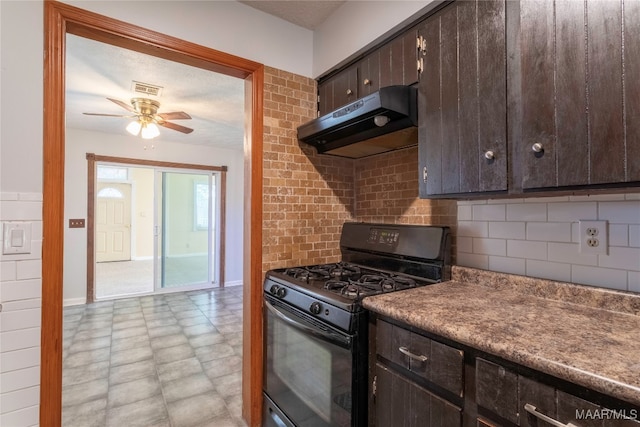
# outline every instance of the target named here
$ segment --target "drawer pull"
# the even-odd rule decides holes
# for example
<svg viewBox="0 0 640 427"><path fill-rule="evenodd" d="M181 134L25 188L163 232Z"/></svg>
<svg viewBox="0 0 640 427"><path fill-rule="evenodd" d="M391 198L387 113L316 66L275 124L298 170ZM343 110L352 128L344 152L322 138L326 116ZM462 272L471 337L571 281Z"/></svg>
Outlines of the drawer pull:
<svg viewBox="0 0 640 427"><path fill-rule="evenodd" d="M410 358L421 362L426 362L428 359L428 357L423 355L417 355L411 352L405 347L399 347L399 351Z"/></svg>
<svg viewBox="0 0 640 427"><path fill-rule="evenodd" d="M564 424L538 411L536 407L528 403L524 404L524 408L527 412L531 414L537 418L553 426L558 427L579 427L571 423Z"/></svg>

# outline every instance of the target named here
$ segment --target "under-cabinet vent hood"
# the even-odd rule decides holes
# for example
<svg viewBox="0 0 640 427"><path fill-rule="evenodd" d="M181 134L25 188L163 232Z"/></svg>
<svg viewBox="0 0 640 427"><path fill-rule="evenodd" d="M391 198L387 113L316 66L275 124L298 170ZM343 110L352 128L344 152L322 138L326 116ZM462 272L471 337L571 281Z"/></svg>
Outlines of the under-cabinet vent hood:
<svg viewBox="0 0 640 427"><path fill-rule="evenodd" d="M299 140L315 147L320 154L328 154L352 158L360 158L417 144L417 89L409 86L388 86L323 116L306 123L297 128Z"/></svg>

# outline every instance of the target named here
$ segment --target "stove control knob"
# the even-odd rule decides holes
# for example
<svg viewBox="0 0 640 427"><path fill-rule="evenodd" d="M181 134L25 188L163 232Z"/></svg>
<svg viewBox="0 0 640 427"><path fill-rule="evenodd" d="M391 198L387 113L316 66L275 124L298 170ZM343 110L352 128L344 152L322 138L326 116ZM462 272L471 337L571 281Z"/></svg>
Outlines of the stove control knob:
<svg viewBox="0 0 640 427"><path fill-rule="evenodd" d="M322 309L321 303L315 302L313 303L312 303L309 309L311 313L317 315L321 313Z"/></svg>
<svg viewBox="0 0 640 427"><path fill-rule="evenodd" d="M278 285L272 285L269 290L269 292L273 295L277 295L280 288Z"/></svg>
<svg viewBox="0 0 640 427"><path fill-rule="evenodd" d="M277 289L277 296L280 298L284 298L286 294L286 289L283 287L279 287L281 288Z"/></svg>

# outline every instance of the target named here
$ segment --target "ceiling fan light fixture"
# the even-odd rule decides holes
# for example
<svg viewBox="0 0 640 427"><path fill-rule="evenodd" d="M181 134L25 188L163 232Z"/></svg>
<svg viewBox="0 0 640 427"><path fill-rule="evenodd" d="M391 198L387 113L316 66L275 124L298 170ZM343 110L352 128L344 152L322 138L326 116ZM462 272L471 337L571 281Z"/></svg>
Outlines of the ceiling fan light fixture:
<svg viewBox="0 0 640 427"><path fill-rule="evenodd" d="M142 124L137 120L136 120L129 123L126 128L127 132L135 136L138 136L142 128Z"/></svg>
<svg viewBox="0 0 640 427"><path fill-rule="evenodd" d="M141 131L141 137L144 139L152 139L160 135L160 132L158 126L154 123L143 124Z"/></svg>

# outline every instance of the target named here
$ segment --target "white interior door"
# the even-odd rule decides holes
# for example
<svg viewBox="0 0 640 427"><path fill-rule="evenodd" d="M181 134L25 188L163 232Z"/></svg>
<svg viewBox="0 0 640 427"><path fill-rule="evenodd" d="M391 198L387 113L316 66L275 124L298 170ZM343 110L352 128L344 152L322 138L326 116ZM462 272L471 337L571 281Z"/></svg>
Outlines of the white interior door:
<svg viewBox="0 0 640 427"><path fill-rule="evenodd" d="M131 260L131 185L123 183L111 183L99 182L97 186L98 191L97 198L95 219L96 223L96 262L127 261Z"/></svg>

